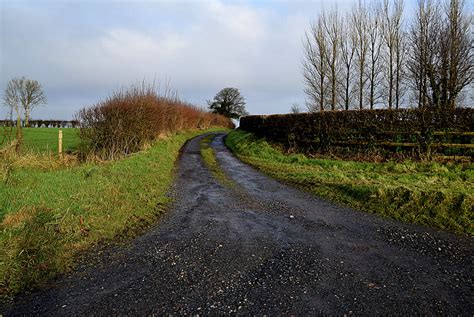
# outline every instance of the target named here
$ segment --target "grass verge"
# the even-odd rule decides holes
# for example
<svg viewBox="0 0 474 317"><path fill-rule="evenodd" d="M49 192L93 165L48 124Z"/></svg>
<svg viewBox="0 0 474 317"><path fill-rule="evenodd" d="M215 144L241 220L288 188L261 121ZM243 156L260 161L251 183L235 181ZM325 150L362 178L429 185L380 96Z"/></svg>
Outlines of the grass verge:
<svg viewBox="0 0 474 317"><path fill-rule="evenodd" d="M154 222L169 201L166 194L172 182L174 165L180 149L187 140L206 131L194 131L175 135L158 141L149 149L118 161L100 164L73 165L68 167L60 164L35 164L18 167L14 163L0 160L1 164L9 166L0 169L0 279L0 295L5 299L14 295L23 290L32 288L71 268L76 254L100 242L119 237L131 237L140 229Z"/></svg>
<svg viewBox="0 0 474 317"><path fill-rule="evenodd" d="M264 140L255 138L252 134L241 131L231 131L226 139L226 144L240 159L273 177L295 185L327 199L361 210L375 213L403 221L426 225L461 233L474 234L474 164L447 164L406 161L402 163L391 162L383 163L374 163L310 158L302 154L287 155L277 148L272 146Z"/></svg>

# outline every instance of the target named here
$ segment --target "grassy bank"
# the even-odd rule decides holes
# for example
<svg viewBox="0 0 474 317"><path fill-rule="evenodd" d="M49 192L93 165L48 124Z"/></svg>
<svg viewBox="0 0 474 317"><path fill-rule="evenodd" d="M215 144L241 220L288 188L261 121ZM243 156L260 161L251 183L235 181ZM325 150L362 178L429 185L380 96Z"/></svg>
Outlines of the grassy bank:
<svg viewBox="0 0 474 317"><path fill-rule="evenodd" d="M42 283L54 276L70 269L78 252L87 249L101 241L105 241L116 237L133 235L139 229L155 221L169 200L166 193L172 181L174 164L180 149L187 140L206 131L195 131L175 135L159 141L146 151L140 152L118 161L108 163L65 166L61 163L54 164L50 161L18 166L14 160L0 160L0 210L0 289L3 296L9 296ZM43 159L38 155L37 160Z"/></svg>
<svg viewBox="0 0 474 317"><path fill-rule="evenodd" d="M310 158L300 154L286 154L261 139L257 139L251 134L240 131L233 131L226 137L226 143L240 159L260 169L268 175L303 188L319 196L362 210L404 221L427 225L462 233L474 234L474 164L444 164L407 161L403 163L388 162L384 163L374 163Z"/></svg>
<svg viewBox="0 0 474 317"><path fill-rule="evenodd" d="M50 153L56 154L58 150L58 138L59 128L23 128L23 150L27 152L40 153ZM78 148L80 141L78 133L78 129L72 128L63 128L63 152L73 151ZM4 131L0 126L0 142L2 134L10 135L13 139L15 136L15 130L10 131L8 130ZM2 146L0 143L0 149Z"/></svg>

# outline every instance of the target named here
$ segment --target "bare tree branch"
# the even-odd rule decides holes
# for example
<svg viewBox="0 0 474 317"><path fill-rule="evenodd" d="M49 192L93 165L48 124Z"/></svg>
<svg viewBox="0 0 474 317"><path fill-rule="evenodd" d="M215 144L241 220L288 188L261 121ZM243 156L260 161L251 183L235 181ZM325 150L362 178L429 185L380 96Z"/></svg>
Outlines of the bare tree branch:
<svg viewBox="0 0 474 317"><path fill-rule="evenodd" d="M358 4L353 11L352 20L353 21L352 25L353 25L356 38L356 60L358 81L357 83L358 97L358 101L359 109L364 109L364 95L365 87L367 80L366 76L365 76L367 64L367 56L369 48L368 29L367 27L368 19L366 6L359 0Z"/></svg>
<svg viewBox="0 0 474 317"><path fill-rule="evenodd" d="M327 45L323 25L322 17L319 17L317 21L311 23L310 31L305 33L305 37L303 42L303 46L305 57L303 64L303 73L305 86L305 93L308 95L309 99L307 106L309 111L323 111L325 107L326 89L327 78L328 78L326 61L327 49Z"/></svg>
<svg viewBox="0 0 474 317"><path fill-rule="evenodd" d="M352 20L347 16L343 23L341 34L340 51L341 49L341 58L343 66L343 70L340 82L342 88L341 93L342 105L345 110L349 110L351 105L352 95L354 89L353 80L353 72L354 60L356 49L357 40L355 35L352 31Z"/></svg>

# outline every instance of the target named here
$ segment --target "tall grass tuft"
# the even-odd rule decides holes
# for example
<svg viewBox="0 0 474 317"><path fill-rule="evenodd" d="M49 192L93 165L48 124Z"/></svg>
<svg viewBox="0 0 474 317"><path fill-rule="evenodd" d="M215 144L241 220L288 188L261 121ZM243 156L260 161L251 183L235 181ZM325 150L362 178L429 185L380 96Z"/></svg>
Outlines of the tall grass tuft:
<svg viewBox="0 0 474 317"><path fill-rule="evenodd" d="M54 213L45 208L35 208L28 210L24 210L17 213L10 214L2 221L1 227L8 227L9 235L5 237L4 243L10 247L4 251L7 255L8 261L3 261L0 265L0 271L5 275L1 281L5 289L22 289L30 287L35 284L44 282L56 274L70 265L70 259L61 256L61 248L68 241L64 237Z"/></svg>

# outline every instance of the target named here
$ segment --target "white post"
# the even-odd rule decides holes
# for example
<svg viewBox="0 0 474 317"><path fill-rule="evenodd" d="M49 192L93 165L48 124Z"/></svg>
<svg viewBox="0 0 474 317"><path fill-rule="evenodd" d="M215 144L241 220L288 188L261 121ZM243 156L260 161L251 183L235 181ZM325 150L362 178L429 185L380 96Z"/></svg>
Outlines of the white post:
<svg viewBox="0 0 474 317"><path fill-rule="evenodd" d="M59 129L58 142L58 154L61 158L62 154L62 146L63 136L62 129Z"/></svg>

